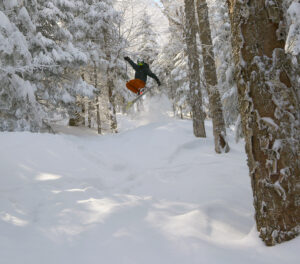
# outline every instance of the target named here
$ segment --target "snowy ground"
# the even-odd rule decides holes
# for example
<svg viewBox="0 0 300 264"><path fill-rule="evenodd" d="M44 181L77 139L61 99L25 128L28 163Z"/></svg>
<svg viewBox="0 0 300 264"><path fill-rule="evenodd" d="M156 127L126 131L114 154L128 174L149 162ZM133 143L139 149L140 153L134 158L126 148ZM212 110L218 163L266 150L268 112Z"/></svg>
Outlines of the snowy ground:
<svg viewBox="0 0 300 264"><path fill-rule="evenodd" d="M116 135L99 136L89 130L63 127L62 134L0 133L0 264L7 264L95 264L177 264L272 263L281 263L298 264L300 256L300 238L272 248L266 248L258 238L253 217L252 197L243 145L230 142L231 150L230 154L218 155L214 153L210 122L207 123L208 139L197 139L193 137L191 121L174 120L162 115L159 119L155 114L151 116L143 115L134 120L125 117L120 120L120 133Z"/></svg>

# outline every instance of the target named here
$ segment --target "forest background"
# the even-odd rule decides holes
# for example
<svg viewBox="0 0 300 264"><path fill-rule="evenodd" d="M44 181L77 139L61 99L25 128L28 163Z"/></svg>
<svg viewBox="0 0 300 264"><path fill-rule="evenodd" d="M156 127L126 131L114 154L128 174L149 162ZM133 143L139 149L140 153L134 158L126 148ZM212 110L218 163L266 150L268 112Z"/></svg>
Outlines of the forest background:
<svg viewBox="0 0 300 264"><path fill-rule="evenodd" d="M154 88L151 95L164 95L171 101L173 117L193 120L193 132L196 137L206 137L204 119L211 119L213 124L214 145L216 153L227 153L231 150L226 137L226 128L234 127L237 142L242 136L245 140L259 234L268 246L293 238L299 234L299 92L300 76L299 72L300 52L300 4L298 0L237 1L169 0L154 1L118 0L51 0L0 0L0 131L54 132L53 125L58 124L86 127L96 129L98 134L118 133L117 114L126 114L126 103L132 99L132 94L125 88L125 84L134 74L123 59L127 55L135 60L141 56L159 77L163 85L158 88L152 80L147 85ZM131 109L137 112L141 111L141 106Z"/></svg>

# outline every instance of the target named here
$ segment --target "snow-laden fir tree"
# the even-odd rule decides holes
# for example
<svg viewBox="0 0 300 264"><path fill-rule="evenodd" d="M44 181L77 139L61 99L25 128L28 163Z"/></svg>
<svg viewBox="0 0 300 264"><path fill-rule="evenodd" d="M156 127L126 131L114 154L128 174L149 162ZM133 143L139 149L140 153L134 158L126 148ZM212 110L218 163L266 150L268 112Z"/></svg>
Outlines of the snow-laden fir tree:
<svg viewBox="0 0 300 264"><path fill-rule="evenodd" d="M123 55L124 41L119 31L119 27L121 18L119 13L114 8L114 1L108 0L98 1L89 0L91 1L82 1L77 3L77 9L73 24L70 29L74 36L76 45L88 55L89 63L82 70L82 75L87 82L97 89L95 100L89 102L88 105L89 120L96 119L96 122L89 121L89 126L94 126L90 123L96 124L98 128L98 132L101 133L101 125L102 121L108 121L112 132L117 132L116 113L116 102L115 97L117 92L115 83L119 83L119 79L123 78L124 72L122 75L123 67L119 69L118 65L124 63L120 61ZM86 105L86 101L82 103L81 110ZM93 111L92 115L89 114Z"/></svg>
<svg viewBox="0 0 300 264"><path fill-rule="evenodd" d="M156 58L159 52L159 46L157 42L157 33L156 33L153 25L150 19L151 19L147 12L146 11L141 15L139 24L140 30L140 35L139 39L140 43L138 49L138 56L143 59L151 66L151 65Z"/></svg>
<svg viewBox="0 0 300 264"><path fill-rule="evenodd" d="M72 45L72 36L68 30L68 25L72 20L73 2L67 1L59 1L55 0L51 1L42 1L29 0L25 1L11 1L8 6L8 1L2 1L2 6L7 9L8 17L23 35L28 50L32 60L26 62L26 67L21 67L22 71L22 78L32 84L34 88L33 97L43 106L44 116L40 108L36 116L43 120L51 119L50 113L54 114L60 109L65 109L69 112L74 104L75 100L77 94L91 94L91 87L85 84L80 78L78 70L79 66L87 62L87 56ZM23 127L22 130L30 130L39 131L44 125L39 121L39 125ZM28 120L34 117L33 112L24 110L25 119ZM19 113L18 120L24 120L23 116ZM16 96L11 92L12 97Z"/></svg>
<svg viewBox="0 0 300 264"><path fill-rule="evenodd" d="M188 63L186 43L183 40L185 36L184 6L182 1L162 0L163 8L163 12L168 19L169 23L169 28L170 34L168 42L166 43L158 57L157 64L159 65L158 70L163 79L162 82L165 84L164 89L166 89L173 103L173 110L175 115L179 115L181 118L190 113L191 109L188 101L189 95Z"/></svg>
<svg viewBox="0 0 300 264"><path fill-rule="evenodd" d="M76 7L74 10L74 17L73 22L70 26L69 29L73 36L74 45L84 52L88 58L88 63L81 68L81 75L83 79L95 88L95 97L90 100L85 97L77 97L77 110L74 117L73 115L69 122L73 125L85 125L91 127L97 126L98 133L102 132L100 113L100 100L99 102L101 84L100 71L105 72L108 63L105 60L105 55L103 51L103 40L102 26L103 22L100 13L102 9L96 6L98 1L87 1L83 0L76 2Z"/></svg>
<svg viewBox="0 0 300 264"><path fill-rule="evenodd" d="M36 99L35 94L37 88L35 84L27 78L28 74L33 72L34 68L33 63L33 58L29 50L30 46L25 36L18 28L15 24L17 16L24 17L24 28L26 25L29 31L34 31L35 27L32 23L25 8L19 8L17 1L7 2L9 1L0 1L0 8L4 12L0 11L0 99L0 131L18 131L20 130L39 131L43 126L41 109Z"/></svg>
<svg viewBox="0 0 300 264"><path fill-rule="evenodd" d="M48 108L56 109L60 106L67 109L69 113L75 105L75 99L78 94L85 95L91 95L91 87L87 85L82 80L79 73L80 66L86 64L88 59L87 56L73 45L73 37L68 28L73 20L73 14L75 6L73 2L66 0L61 1L55 0L50 1L38 1L36 7L36 11L30 14L36 27L33 38L29 40L31 45L30 49L31 53L34 58L34 64L37 65L35 74L32 76L38 84L38 88L37 95L39 99L47 102Z"/></svg>
<svg viewBox="0 0 300 264"><path fill-rule="evenodd" d="M42 124L41 119L38 114L39 108L34 94L36 90L35 85L28 81L22 76L27 67L31 64L32 58L28 50L28 46L25 37L17 28L14 24L10 22L7 16L2 12L0 12L1 25L0 26L0 107L0 131L30 130L33 131L39 130Z"/></svg>

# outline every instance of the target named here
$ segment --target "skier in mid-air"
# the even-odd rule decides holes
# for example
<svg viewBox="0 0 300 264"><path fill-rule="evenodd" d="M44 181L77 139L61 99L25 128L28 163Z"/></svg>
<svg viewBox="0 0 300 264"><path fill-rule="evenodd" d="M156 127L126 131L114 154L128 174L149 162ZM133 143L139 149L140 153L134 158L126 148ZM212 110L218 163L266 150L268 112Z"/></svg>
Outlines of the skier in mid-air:
<svg viewBox="0 0 300 264"><path fill-rule="evenodd" d="M137 64L132 61L129 57L124 57L125 60L132 66L135 71L135 79L131 80L130 81L126 83L126 87L131 91L139 95L142 93L142 89L145 87L147 79L147 75L148 76L156 80L156 81L159 86L161 85L160 81L156 75L151 71L148 64L146 63L141 59L137 59Z"/></svg>

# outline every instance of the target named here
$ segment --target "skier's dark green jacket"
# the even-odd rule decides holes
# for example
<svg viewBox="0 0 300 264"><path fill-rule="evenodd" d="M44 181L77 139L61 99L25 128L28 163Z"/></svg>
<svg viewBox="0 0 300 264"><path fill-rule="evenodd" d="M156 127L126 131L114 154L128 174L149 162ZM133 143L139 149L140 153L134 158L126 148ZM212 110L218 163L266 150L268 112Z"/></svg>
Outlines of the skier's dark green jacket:
<svg viewBox="0 0 300 264"><path fill-rule="evenodd" d="M146 63L145 63L141 66L133 62L129 57L125 57L124 59L129 62L129 63L133 68L136 72L135 73L135 79L139 79L145 82L145 84L147 80L147 76L151 77L151 78L155 79L159 86L161 84L159 79L158 78L150 69L148 64Z"/></svg>

